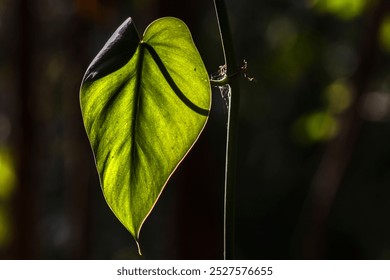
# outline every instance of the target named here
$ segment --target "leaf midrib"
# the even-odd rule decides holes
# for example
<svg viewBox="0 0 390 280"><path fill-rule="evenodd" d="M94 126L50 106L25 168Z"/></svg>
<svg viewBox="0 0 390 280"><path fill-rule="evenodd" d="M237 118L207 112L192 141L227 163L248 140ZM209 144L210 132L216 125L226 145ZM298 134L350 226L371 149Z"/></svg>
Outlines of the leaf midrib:
<svg viewBox="0 0 390 280"><path fill-rule="evenodd" d="M139 105L141 96L140 95L140 91L142 76L142 72L144 57L144 47L141 41L139 47L139 51L140 51L138 60L136 63L136 70L135 93L132 114L132 118L131 122L133 123L130 139L131 139L131 148L130 153L131 161L130 168L134 168L131 171L129 181L131 186L133 178L132 174L136 174L136 169L137 165L134 163L136 159L136 149L135 147L136 143L136 139L135 134L137 129L139 112ZM132 197L131 190L133 189L129 187L130 197ZM129 209L131 209L131 205L129 205Z"/></svg>

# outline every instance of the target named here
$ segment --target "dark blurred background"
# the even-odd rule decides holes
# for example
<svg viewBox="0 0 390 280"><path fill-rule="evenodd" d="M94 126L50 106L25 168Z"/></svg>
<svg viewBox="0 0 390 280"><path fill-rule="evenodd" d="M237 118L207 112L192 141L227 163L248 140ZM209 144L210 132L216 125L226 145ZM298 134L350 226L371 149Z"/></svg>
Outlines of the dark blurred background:
<svg viewBox="0 0 390 280"><path fill-rule="evenodd" d="M256 78L256 83L241 79L241 102L236 221L236 256L241 259L390 259L390 1L384 0L239 0L226 0L230 16L238 61L248 60L248 75ZM32 0L0 0L0 258L8 259L222 259L222 221L226 109L218 89L214 89L211 115L202 136L172 178L141 232L142 256L138 256L135 244L130 235L109 210L101 192L91 150L83 126L79 105L79 86L87 66L116 28L128 17L132 16L141 34L150 21L163 16L177 16L187 23L210 74L216 72L223 59L212 0Z"/></svg>

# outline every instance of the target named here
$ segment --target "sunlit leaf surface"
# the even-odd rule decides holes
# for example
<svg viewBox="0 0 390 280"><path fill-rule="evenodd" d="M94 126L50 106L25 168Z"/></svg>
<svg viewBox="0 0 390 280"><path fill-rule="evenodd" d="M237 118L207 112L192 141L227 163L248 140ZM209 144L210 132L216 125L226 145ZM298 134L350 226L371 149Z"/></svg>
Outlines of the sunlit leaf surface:
<svg viewBox="0 0 390 280"><path fill-rule="evenodd" d="M80 100L85 127L93 150L104 196L112 211L138 242L141 226L155 204L170 176L193 145L206 123L211 103L211 91L207 72L186 25L179 19L169 17L157 20L148 26L140 39L131 18L127 19L112 36L88 68L81 87Z"/></svg>

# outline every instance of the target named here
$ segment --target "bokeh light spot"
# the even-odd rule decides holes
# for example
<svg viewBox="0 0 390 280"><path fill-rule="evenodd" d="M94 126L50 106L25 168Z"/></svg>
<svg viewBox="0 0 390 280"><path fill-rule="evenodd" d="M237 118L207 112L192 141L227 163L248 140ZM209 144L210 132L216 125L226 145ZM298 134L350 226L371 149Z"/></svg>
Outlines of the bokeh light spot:
<svg viewBox="0 0 390 280"><path fill-rule="evenodd" d="M320 12L332 14L344 20L350 20L362 14L367 4L367 0L312 0L310 5Z"/></svg>
<svg viewBox="0 0 390 280"><path fill-rule="evenodd" d="M292 128L292 136L295 141L301 144L309 144L317 142L325 141L331 139L336 136L339 130L339 125L337 120L333 116L333 115L326 111L316 111L303 116L297 120L294 124Z"/></svg>
<svg viewBox="0 0 390 280"><path fill-rule="evenodd" d="M382 21L381 25L379 37L380 45L383 50L387 52L390 52L390 16L388 16Z"/></svg>
<svg viewBox="0 0 390 280"><path fill-rule="evenodd" d="M12 159L11 154L6 148L2 147L0 147L0 175L1 173L0 180L0 201L4 200L9 198L14 188L16 177L15 173Z"/></svg>
<svg viewBox="0 0 390 280"><path fill-rule="evenodd" d="M331 84L325 89L324 96L326 102L329 110L332 113L337 114L342 112L350 106L352 101L352 93L350 89L344 81L340 80Z"/></svg>

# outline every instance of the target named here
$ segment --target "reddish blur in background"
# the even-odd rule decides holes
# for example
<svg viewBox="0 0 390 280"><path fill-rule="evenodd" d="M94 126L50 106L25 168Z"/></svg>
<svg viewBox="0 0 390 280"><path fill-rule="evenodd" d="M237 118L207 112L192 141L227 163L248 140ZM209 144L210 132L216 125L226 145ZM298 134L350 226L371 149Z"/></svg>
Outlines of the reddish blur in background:
<svg viewBox="0 0 390 280"><path fill-rule="evenodd" d="M256 78L256 82L241 80L241 103L236 218L236 257L242 259L390 259L390 88L390 8L387 0L278 0L268 1L246 0L239 1L227 0L238 60L248 60L248 75ZM91 150L82 123L78 97L81 80L88 65L116 28L128 17L132 17L141 33L150 22L162 16L175 16L187 22L210 75L224 63L212 0L114 0L0 0L0 258L9 259L222 259L222 235L224 160L226 109L217 88L213 90L213 104L209 121L200 139L173 176L141 232L142 256L138 256L135 243L130 235L116 219L105 202L100 188Z"/></svg>

